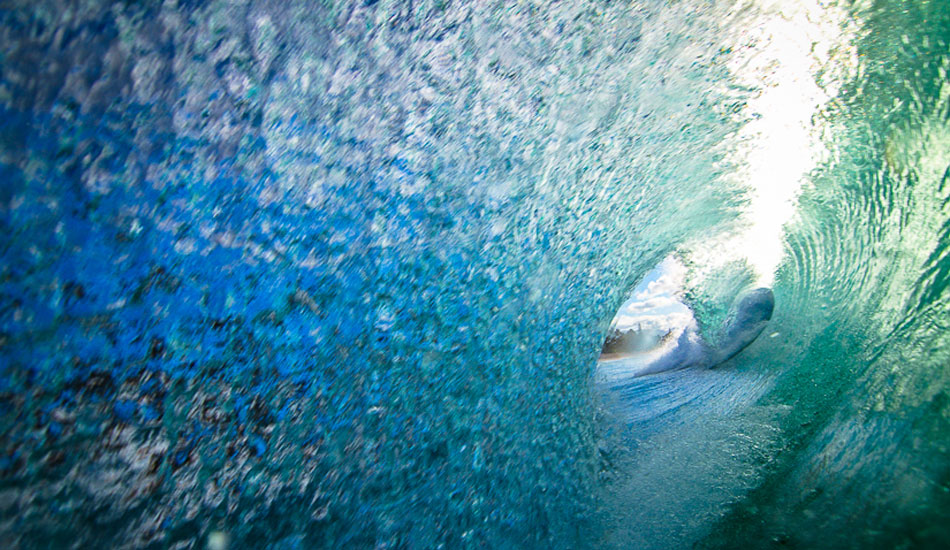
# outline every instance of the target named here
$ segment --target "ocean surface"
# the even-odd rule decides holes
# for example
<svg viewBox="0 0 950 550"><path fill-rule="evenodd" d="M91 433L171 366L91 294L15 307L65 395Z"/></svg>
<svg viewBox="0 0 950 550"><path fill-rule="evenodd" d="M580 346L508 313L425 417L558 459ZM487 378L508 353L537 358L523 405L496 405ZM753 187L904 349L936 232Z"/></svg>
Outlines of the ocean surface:
<svg viewBox="0 0 950 550"><path fill-rule="evenodd" d="M449 0L389 1L11 0L0 9L0 548L234 549L947 548L950 542L950 9L945 0L460 2ZM672 296L691 308L698 339L721 344L737 297L757 286L774 290L775 312L761 336L738 355L712 368L674 369L643 376L597 359L617 311L656 265L681 266Z"/></svg>

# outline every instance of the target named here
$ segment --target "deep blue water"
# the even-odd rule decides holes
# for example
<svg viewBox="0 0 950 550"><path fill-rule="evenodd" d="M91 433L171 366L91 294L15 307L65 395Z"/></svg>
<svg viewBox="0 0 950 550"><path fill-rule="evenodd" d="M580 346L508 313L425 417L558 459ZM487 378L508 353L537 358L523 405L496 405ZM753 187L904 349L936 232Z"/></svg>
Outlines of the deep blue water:
<svg viewBox="0 0 950 550"><path fill-rule="evenodd" d="M0 449L0 546L11 548L398 548L942 547L950 543L950 404L947 388L950 258L950 11L940 2L787 3L635 2L526 3L217 1L117 2L43 0L0 6ZM611 320L632 289L659 262L672 254L685 268L682 292L708 342L720 342L734 298L755 285L774 289L775 313L766 332L742 353L716 367L604 379L596 363Z"/></svg>

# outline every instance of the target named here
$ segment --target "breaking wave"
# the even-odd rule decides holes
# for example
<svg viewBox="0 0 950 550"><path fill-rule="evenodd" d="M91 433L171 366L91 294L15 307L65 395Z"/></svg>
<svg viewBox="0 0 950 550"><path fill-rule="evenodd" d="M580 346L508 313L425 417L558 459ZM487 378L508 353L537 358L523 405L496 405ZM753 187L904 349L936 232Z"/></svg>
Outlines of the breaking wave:
<svg viewBox="0 0 950 550"><path fill-rule="evenodd" d="M853 546L936 546L950 543L947 394L950 154L950 13L939 4L810 3L604 2L541 3L176 1L142 3L45 0L0 10L0 223L4 232L0 280L0 539L7 547L494 548ZM603 384L593 374L614 312L651 267L671 255L685 266L682 293L706 342L722 345L734 299L757 285L774 289L775 313L764 335L716 369L683 369Z"/></svg>

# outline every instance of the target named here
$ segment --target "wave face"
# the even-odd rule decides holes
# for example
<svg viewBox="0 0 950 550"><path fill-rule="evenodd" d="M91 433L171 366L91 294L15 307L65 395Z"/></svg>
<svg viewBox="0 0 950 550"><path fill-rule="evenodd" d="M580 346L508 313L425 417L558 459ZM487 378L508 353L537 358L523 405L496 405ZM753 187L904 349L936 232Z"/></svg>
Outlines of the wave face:
<svg viewBox="0 0 950 550"><path fill-rule="evenodd" d="M939 5L783 7L677 2L482 3L100 2L33 1L0 12L0 212L5 238L0 265L0 540L8 547L495 548L709 547L938 545L948 543L948 317L950 152L949 14ZM732 299L753 283L773 285L776 312L763 336L716 370L685 370L604 386L594 382L595 365L612 316L642 275L670 253L680 256L690 271L688 295L705 336L714 343Z"/></svg>

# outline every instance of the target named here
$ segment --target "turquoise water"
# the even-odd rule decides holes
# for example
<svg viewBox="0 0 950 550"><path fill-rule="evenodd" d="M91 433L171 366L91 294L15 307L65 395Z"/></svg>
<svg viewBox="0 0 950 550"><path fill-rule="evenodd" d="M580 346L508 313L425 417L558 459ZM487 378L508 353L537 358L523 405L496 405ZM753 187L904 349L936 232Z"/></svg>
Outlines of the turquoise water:
<svg viewBox="0 0 950 550"><path fill-rule="evenodd" d="M941 2L758 3L664 2L483 3L421 2L87 2L15 2L0 11L0 220L4 234L0 279L0 542L10 548L399 548L940 547L949 544L948 339L950 124L950 11ZM754 286L773 288L776 308L767 329L749 348L716 368L676 370L643 377L597 377L597 358L614 314L643 277L668 256L683 266L681 293L711 346L721 341L734 298Z"/></svg>

